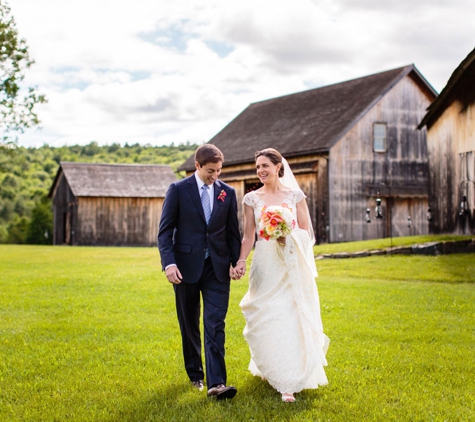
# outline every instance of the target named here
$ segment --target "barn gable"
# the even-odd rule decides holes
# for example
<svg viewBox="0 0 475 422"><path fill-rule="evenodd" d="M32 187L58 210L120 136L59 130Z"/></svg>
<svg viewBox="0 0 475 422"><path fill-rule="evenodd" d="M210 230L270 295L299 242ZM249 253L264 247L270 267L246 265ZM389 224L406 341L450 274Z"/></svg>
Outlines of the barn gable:
<svg viewBox="0 0 475 422"><path fill-rule="evenodd" d="M287 158L326 152L365 115L367 111L403 78L409 75L432 101L436 95L434 90L413 65L395 69L340 83L263 101L251 104L213 138L208 142L216 145L223 151L225 158L225 166L253 161L255 150L271 147L277 149ZM178 169L191 171L195 168L192 156Z"/></svg>
<svg viewBox="0 0 475 422"><path fill-rule="evenodd" d="M427 114L424 117L418 127L420 129L425 126L429 129L445 111L448 108L457 100L461 106L461 111L467 108L471 104L475 102L475 48L467 56L454 71L439 96L428 108Z"/></svg>

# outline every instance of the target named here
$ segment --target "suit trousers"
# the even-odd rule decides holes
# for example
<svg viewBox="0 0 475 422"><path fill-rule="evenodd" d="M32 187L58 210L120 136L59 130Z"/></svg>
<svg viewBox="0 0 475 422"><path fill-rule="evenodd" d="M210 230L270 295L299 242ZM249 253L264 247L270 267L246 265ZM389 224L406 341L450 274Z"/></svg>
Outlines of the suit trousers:
<svg viewBox="0 0 475 422"><path fill-rule="evenodd" d="M174 286L177 313L182 339L183 354L186 371L191 381L204 380L201 350L200 319L201 307L200 295L203 300L203 315L206 380L208 389L217 384L226 384L227 378L225 362L225 320L229 304L230 288L230 281L225 283L219 282L214 272L210 256L205 261L203 272L197 283L187 283L183 282Z"/></svg>

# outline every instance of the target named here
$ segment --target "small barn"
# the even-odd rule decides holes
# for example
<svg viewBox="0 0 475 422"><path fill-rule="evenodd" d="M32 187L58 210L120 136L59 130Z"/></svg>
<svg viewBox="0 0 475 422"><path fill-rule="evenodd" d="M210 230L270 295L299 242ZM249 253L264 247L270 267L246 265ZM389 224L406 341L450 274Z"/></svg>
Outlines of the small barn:
<svg viewBox="0 0 475 422"><path fill-rule="evenodd" d="M155 246L164 197L170 183L177 180L174 171L167 165L111 164L100 164L69 162L61 162L57 173L49 193L53 204L53 224L54 228L53 241L55 245L98 245L121 246Z"/></svg>
<svg viewBox="0 0 475 422"><path fill-rule="evenodd" d="M420 129L427 128L427 137L430 174L429 193L429 202L431 213L430 232L437 233L475 234L475 48L468 55L453 72L446 85L436 100L429 107L419 126Z"/></svg>
<svg viewBox="0 0 475 422"><path fill-rule="evenodd" d="M225 161L220 178L234 187L240 200L246 192L258 186L254 163L254 152L269 146L279 150L288 161L307 197L317 243L352 241L397 236L423 234L428 232L427 212L428 204L428 168L426 132L417 130L417 126L437 94L413 64L403 67L335 84L251 104L214 137L209 142L219 147L225 155ZM179 168L190 173L195 169L191 157ZM374 218L377 199L381 204L378 218Z"/></svg>

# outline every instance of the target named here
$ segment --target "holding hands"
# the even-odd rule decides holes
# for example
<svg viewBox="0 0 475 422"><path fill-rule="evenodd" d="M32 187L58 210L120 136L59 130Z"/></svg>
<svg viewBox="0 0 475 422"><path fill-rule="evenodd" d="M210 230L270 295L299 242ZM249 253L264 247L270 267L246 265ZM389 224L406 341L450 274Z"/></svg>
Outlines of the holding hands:
<svg viewBox="0 0 475 422"><path fill-rule="evenodd" d="M244 260L240 260L236 263L235 267L230 266L230 276L233 280L237 280L241 279L244 275L246 271L246 261Z"/></svg>

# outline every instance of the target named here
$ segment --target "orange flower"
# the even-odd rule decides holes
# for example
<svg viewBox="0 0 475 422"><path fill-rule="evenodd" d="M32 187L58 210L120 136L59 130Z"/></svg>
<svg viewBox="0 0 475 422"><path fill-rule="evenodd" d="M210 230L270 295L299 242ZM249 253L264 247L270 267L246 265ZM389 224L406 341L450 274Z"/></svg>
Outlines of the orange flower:
<svg viewBox="0 0 475 422"><path fill-rule="evenodd" d="M274 216L270 218L269 223L271 226L276 227L279 223L279 222L283 220L278 221L280 220L279 219L277 216Z"/></svg>

